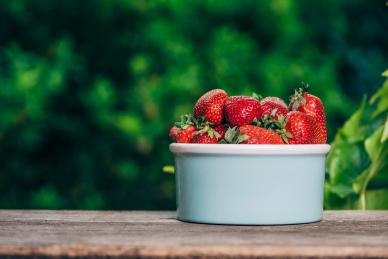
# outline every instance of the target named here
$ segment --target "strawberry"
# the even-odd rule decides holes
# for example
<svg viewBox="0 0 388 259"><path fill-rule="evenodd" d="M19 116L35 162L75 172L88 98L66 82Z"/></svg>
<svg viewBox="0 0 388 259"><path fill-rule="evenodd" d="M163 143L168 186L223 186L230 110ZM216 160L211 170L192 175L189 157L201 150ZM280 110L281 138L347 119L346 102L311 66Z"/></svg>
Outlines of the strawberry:
<svg viewBox="0 0 388 259"><path fill-rule="evenodd" d="M289 109L295 111L299 111L310 115L314 117L317 123L321 129L321 134L317 140L317 144L322 144L326 143L327 139L327 131L325 114L324 107L321 100L317 97L308 93L309 85L302 83L303 87L296 90L294 94L290 98L290 102Z"/></svg>
<svg viewBox="0 0 388 259"><path fill-rule="evenodd" d="M274 110L276 110L274 116L272 117L276 120L277 120L279 115L283 116L284 117L286 116L288 112L288 108L285 102L281 99L277 97L266 97L260 101L261 107L263 112L262 114L263 116L267 115L268 116L272 114Z"/></svg>
<svg viewBox="0 0 388 259"><path fill-rule="evenodd" d="M195 119L192 115L188 114L181 116L181 120L180 121L175 123L175 126L170 129L169 135L172 139L178 143L190 143L194 133L199 130L203 128L205 124L202 117L198 119Z"/></svg>
<svg viewBox="0 0 388 259"><path fill-rule="evenodd" d="M252 125L244 125L239 128L241 134L248 136L248 139L245 140L240 143L243 144L284 144L283 140L282 139L278 134L270 130L269 130L259 127Z"/></svg>
<svg viewBox="0 0 388 259"><path fill-rule="evenodd" d="M191 143L202 144L217 144L218 142L217 138L215 136L211 137L207 134L197 134L199 135L195 135L192 140Z"/></svg>
<svg viewBox="0 0 388 259"><path fill-rule="evenodd" d="M194 118L198 118L202 116L211 124L215 125L220 124L223 120L223 108L226 101L228 97L227 93L221 89L213 89L200 97L196 103L194 107Z"/></svg>
<svg viewBox="0 0 388 259"><path fill-rule="evenodd" d="M200 126L194 134L191 143L210 144L214 144L219 142L220 140L224 138L225 132L227 131L228 127L228 126L224 124L218 125L214 128L212 128L207 122L200 124Z"/></svg>
<svg viewBox="0 0 388 259"><path fill-rule="evenodd" d="M176 137L180 130L178 127L174 126L170 129L169 134L169 135L175 142L176 138Z"/></svg>
<svg viewBox="0 0 388 259"><path fill-rule="evenodd" d="M217 125L214 129L219 135L219 138L217 139L221 140L224 139L225 134L229 127L228 125L224 124L219 124L221 125Z"/></svg>
<svg viewBox="0 0 388 259"><path fill-rule="evenodd" d="M322 134L320 126L317 123L314 117L308 114L302 112L296 111L292 111L287 114L286 118L287 124L286 122L285 130L293 135L287 139L290 144L318 144L322 138Z"/></svg>
<svg viewBox="0 0 388 259"><path fill-rule="evenodd" d="M187 125L180 129L179 130L176 135L175 140L178 143L190 143L195 134L195 133L197 130L197 128L195 126L191 125Z"/></svg>
<svg viewBox="0 0 388 259"><path fill-rule="evenodd" d="M259 120L254 120L252 124L253 125L258 126L262 128L270 130L278 134L283 140L287 145L288 143L289 145L288 138L292 137L292 134L290 133L285 129L286 123L285 117L281 116L283 115L278 115L277 119L275 119L276 112L276 108L274 111L273 109L270 115L266 114L262 116Z"/></svg>
<svg viewBox="0 0 388 259"><path fill-rule="evenodd" d="M243 96L231 96L226 100L224 108L224 112L226 119L231 126L238 126L247 125L252 123L254 119L259 119L262 113L261 106L259 101L253 97Z"/></svg>

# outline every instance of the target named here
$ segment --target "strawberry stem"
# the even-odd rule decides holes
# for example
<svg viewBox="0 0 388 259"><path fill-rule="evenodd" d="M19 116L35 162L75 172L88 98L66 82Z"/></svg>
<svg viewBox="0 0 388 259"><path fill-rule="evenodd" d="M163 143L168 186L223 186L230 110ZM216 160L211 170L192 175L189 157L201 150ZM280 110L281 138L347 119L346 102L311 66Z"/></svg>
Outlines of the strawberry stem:
<svg viewBox="0 0 388 259"><path fill-rule="evenodd" d="M231 127L229 127L225 134L224 138L221 142L220 140L220 144L239 144L244 141L246 141L249 137L246 135L241 135L241 133L238 127L229 128Z"/></svg>
<svg viewBox="0 0 388 259"><path fill-rule="evenodd" d="M304 97L302 96L306 93L308 93L309 88L310 90L310 85L304 82L301 82L301 87L295 89L294 94L289 97L291 105L291 110L296 111L297 111L300 105L304 106L306 103L306 101Z"/></svg>
<svg viewBox="0 0 388 259"><path fill-rule="evenodd" d="M263 116L258 120L255 119L252 124L275 132L276 133L282 138L284 142L288 144L288 138L292 138L293 137L291 133L285 130L285 127L287 123L286 119L281 115L278 115L277 121L274 117L276 115L277 109L274 109L268 116L268 114Z"/></svg>
<svg viewBox="0 0 388 259"><path fill-rule="evenodd" d="M210 124L206 121L204 116L200 116L197 118L196 118L191 114L184 114L186 115L182 115L180 121L175 123L175 126L180 129L184 129L185 128L189 125L193 125L194 126L198 129L203 129L207 127L210 127Z"/></svg>
<svg viewBox="0 0 388 259"><path fill-rule="evenodd" d="M256 94L258 93L253 92L252 95L252 97L258 100L259 101L261 101L263 99L262 95Z"/></svg>
<svg viewBox="0 0 388 259"><path fill-rule="evenodd" d="M302 89L302 93L308 93L309 89L310 89L310 85L309 84L302 81L301 84L301 88L298 89Z"/></svg>

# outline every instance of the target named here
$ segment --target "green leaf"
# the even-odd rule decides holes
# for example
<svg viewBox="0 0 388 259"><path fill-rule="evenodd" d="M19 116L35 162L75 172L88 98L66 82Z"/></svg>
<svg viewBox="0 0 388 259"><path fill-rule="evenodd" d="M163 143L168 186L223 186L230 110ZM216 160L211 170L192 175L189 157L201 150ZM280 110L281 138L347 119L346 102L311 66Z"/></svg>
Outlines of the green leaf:
<svg viewBox="0 0 388 259"><path fill-rule="evenodd" d="M245 135L240 135L237 142L238 144L245 141L249 139L249 136Z"/></svg>
<svg viewBox="0 0 388 259"><path fill-rule="evenodd" d="M278 110L277 108L276 108L272 110L270 115L273 117L275 116Z"/></svg>
<svg viewBox="0 0 388 259"><path fill-rule="evenodd" d="M388 120L386 116L380 116L387 110L388 96L388 79L384 84L368 102L364 98L359 108L336 134L331 150L328 156L326 166L328 173L325 192L328 196L325 200L325 206L336 207L329 203L333 202L343 208L359 208L364 209L368 208L367 192L375 190L384 189L388 188Z"/></svg>
<svg viewBox="0 0 388 259"><path fill-rule="evenodd" d="M362 122L365 115L367 102L366 101L366 97L364 97L360 106L358 110L345 122L344 126L340 129L335 138L335 139L340 138L346 138L347 143L348 142L353 142L362 141L366 136L367 132L366 128L363 124Z"/></svg>
<svg viewBox="0 0 388 259"><path fill-rule="evenodd" d="M385 122L384 130L382 135L381 142L385 142L388 138L388 115Z"/></svg>
<svg viewBox="0 0 388 259"><path fill-rule="evenodd" d="M249 137L246 135L240 135L240 131L238 127L234 127L232 128L228 128L228 129L225 134L224 141L220 142L223 144L238 144L248 139Z"/></svg>
<svg viewBox="0 0 388 259"><path fill-rule="evenodd" d="M368 157L363 147L362 142L356 143L349 143L345 141L338 141L332 145L332 149L329 154L327 160L327 167L329 174L329 181L333 189L332 191L336 194L342 198L349 194L349 189L352 189L353 182L359 175L368 165L369 162ZM349 187L345 190L344 186Z"/></svg>
<svg viewBox="0 0 388 259"><path fill-rule="evenodd" d="M388 209L388 189L379 189L377 190L371 190L366 191L366 209L372 209L370 210L377 209Z"/></svg>
<svg viewBox="0 0 388 259"><path fill-rule="evenodd" d="M386 147L384 144L385 140L384 142L381 141L384 128L383 124L374 134L365 140L365 147L368 154L372 161L372 162L376 162L382 160L382 162L388 162L388 160L384 159L380 159L379 155L380 156Z"/></svg>
<svg viewBox="0 0 388 259"><path fill-rule="evenodd" d="M252 93L252 97L258 100L259 101L260 101L264 98L262 96L254 92Z"/></svg>
<svg viewBox="0 0 388 259"><path fill-rule="evenodd" d="M343 198L332 192L333 186L330 185L330 183L326 182L324 188L324 203L325 209L353 209L357 208L358 204L358 195L353 192Z"/></svg>
<svg viewBox="0 0 388 259"><path fill-rule="evenodd" d="M383 132L385 127L383 124L375 133L365 140L365 148L368 155L371 161L370 165L356 180L353 184L353 189L358 193L360 193L360 206L362 209L366 209L366 203L365 196L367 187L370 180L382 170L388 166L388 159L387 161L388 153L388 142L384 141L384 142L381 141Z"/></svg>
<svg viewBox="0 0 388 259"><path fill-rule="evenodd" d="M388 111L388 78L384 83L382 87L371 97L370 102L372 104L376 103L378 101L377 107L373 113L373 117L376 117L383 113ZM386 73L388 71L387 69Z"/></svg>
<svg viewBox="0 0 388 259"><path fill-rule="evenodd" d="M331 192L335 193L336 194L341 198L344 198L349 195L353 193L355 193L354 192L351 186L339 184L331 187Z"/></svg>
<svg viewBox="0 0 388 259"><path fill-rule="evenodd" d="M221 134L220 134L216 131L214 129L214 134L216 137L218 141L221 137Z"/></svg>

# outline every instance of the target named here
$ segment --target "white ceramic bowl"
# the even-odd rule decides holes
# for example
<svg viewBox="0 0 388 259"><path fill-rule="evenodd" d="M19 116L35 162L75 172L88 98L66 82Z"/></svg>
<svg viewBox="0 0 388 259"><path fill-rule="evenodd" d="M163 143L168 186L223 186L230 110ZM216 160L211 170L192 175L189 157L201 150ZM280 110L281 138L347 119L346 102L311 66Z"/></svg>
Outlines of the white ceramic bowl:
<svg viewBox="0 0 388 259"><path fill-rule="evenodd" d="M323 192L325 172L325 158L330 148L328 144L316 145L280 145L182 144L175 143L170 145L170 150L175 154L175 166L177 197L178 219L191 222L221 224L261 225L306 223L319 221L322 217L323 203Z"/></svg>

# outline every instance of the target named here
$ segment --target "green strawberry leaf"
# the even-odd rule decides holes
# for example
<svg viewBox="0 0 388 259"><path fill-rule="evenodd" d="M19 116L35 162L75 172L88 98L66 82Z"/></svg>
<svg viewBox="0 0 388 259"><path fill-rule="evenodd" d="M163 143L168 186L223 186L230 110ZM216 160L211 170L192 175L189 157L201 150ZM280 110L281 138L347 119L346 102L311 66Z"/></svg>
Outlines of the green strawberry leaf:
<svg viewBox="0 0 388 259"><path fill-rule="evenodd" d="M217 131L213 130L215 136L218 141L221 137L221 133L220 135Z"/></svg>
<svg viewBox="0 0 388 259"><path fill-rule="evenodd" d="M246 135L241 135L240 130L238 127L229 128L231 127L229 127L225 134L224 138L225 139L220 142L222 144L239 144L244 141L248 139L250 138Z"/></svg>
<svg viewBox="0 0 388 259"><path fill-rule="evenodd" d="M278 110L277 108L276 108L272 110L270 114L273 118L276 114Z"/></svg>
<svg viewBox="0 0 388 259"><path fill-rule="evenodd" d="M245 141L249 139L249 136L245 135L240 135L238 138L237 142L238 144Z"/></svg>
<svg viewBox="0 0 388 259"><path fill-rule="evenodd" d="M259 101L260 101L264 98L262 96L254 92L252 93L252 97L258 100Z"/></svg>

